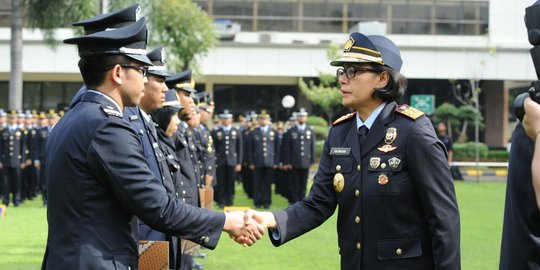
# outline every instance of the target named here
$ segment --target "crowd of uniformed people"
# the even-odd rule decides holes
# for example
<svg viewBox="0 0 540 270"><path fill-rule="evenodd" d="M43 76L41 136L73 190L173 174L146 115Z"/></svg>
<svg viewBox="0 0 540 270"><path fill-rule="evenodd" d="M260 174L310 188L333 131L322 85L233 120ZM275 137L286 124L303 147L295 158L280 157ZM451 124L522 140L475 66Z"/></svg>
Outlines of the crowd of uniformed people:
<svg viewBox="0 0 540 270"><path fill-rule="evenodd" d="M219 208L234 205L235 185L242 185L244 190L257 208L269 208L271 204L271 185L275 183L277 192L293 203L305 197L309 166L315 162L315 136L313 128L306 124L307 112L303 109L293 115L288 123L272 124L270 117L264 110L257 114L253 111L237 118L238 122L233 123L234 117L227 109L214 117L214 101L209 93L196 91L191 69L171 74L165 68L164 47L159 47L142 55L139 49L122 47L119 52L149 66L122 64L122 68L131 69L142 74L145 80L144 93L138 106L126 106L123 111L116 110L114 106L101 106L105 114L123 118L139 136L140 149L153 176L160 180L168 194L190 205L211 209L215 201ZM48 198L65 196L57 192L56 179L52 183L49 173L45 173L46 139L64 112L20 112L14 111L0 111L0 164L1 182L0 189L4 205L17 207L27 199L34 199L41 192L46 207ZM126 29L123 34L133 36L126 39L137 45L142 34L145 21L138 18L139 5L133 5L125 9L78 22L73 25L84 27L85 36L64 41L78 45L81 58L79 65L84 76L93 72L85 69L92 66L91 60L96 50L110 50L105 43L102 49L99 42L124 38L120 36L108 36L111 29ZM193 256L206 257L199 249L199 244L209 243L208 237L202 237L198 244L154 229L139 219L137 223L139 240L169 241L169 267L173 269L202 268L201 264L194 261ZM108 97L84 84L73 98L67 112L95 102L98 96ZM51 219L51 213L59 211L58 198L53 198L49 207L49 236L60 219ZM52 264L52 256L48 245L44 265ZM93 80L85 77L85 82ZM52 190L46 190L52 184Z"/></svg>
<svg viewBox="0 0 540 270"><path fill-rule="evenodd" d="M44 192L45 183L43 173L43 162L45 141L50 131L59 118L59 115L54 111L45 112L27 111L26 112L13 110L7 111L0 109L0 193L2 198L1 202L6 206L13 205L17 207L26 200L34 200L39 194L43 194L43 204L47 205L46 196Z"/></svg>

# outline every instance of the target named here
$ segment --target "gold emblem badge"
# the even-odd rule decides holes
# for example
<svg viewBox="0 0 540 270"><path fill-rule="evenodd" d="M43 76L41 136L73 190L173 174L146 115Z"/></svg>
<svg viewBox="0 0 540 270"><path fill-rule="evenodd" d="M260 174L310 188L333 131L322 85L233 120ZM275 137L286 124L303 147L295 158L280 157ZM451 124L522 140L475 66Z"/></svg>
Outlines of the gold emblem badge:
<svg viewBox="0 0 540 270"><path fill-rule="evenodd" d="M378 178L378 184L381 185L386 185L389 181L389 180L386 174L385 173L381 173Z"/></svg>
<svg viewBox="0 0 540 270"><path fill-rule="evenodd" d="M396 157L392 157L392 158L388 160L388 162L390 166L392 169L396 169L398 168L401 161L400 159Z"/></svg>
<svg viewBox="0 0 540 270"><path fill-rule="evenodd" d="M397 147L389 145L390 144L386 144L386 145L376 148L380 151L386 153L393 151L396 149L397 149Z"/></svg>
<svg viewBox="0 0 540 270"><path fill-rule="evenodd" d="M384 141L386 144L390 145L394 142L397 137L397 129L393 127L391 127L386 130L386 133Z"/></svg>
<svg viewBox="0 0 540 270"><path fill-rule="evenodd" d="M370 167L373 169L375 169L379 167L381 159L380 157L372 157L370 160Z"/></svg>
<svg viewBox="0 0 540 270"><path fill-rule="evenodd" d="M353 46L355 42L353 38L351 36L348 41L345 43L344 50L346 52L350 51Z"/></svg>
<svg viewBox="0 0 540 270"><path fill-rule="evenodd" d="M345 180L343 174L339 173L336 173L333 179L333 182L334 190L338 193L342 192L344 188Z"/></svg>

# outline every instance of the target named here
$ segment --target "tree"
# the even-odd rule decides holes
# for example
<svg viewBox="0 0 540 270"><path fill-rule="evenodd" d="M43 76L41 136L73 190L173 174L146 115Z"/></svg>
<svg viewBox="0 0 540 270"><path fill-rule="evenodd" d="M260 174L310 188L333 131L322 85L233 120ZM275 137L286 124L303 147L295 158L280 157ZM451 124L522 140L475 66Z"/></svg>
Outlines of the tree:
<svg viewBox="0 0 540 270"><path fill-rule="evenodd" d="M479 111L475 108L470 105L463 105L458 108L458 116L461 122L461 129L459 133L458 142L463 143L467 141L467 126L474 126L478 120L480 130L485 126L481 123L483 122L483 117Z"/></svg>
<svg viewBox="0 0 540 270"><path fill-rule="evenodd" d="M22 68L16 69L12 65L21 65L22 59L19 53L22 49L22 37L17 41L17 31L21 32L24 20L22 14L26 11L26 20L29 27L43 30L46 43L53 48L59 41L55 39L55 29L61 27L70 27L71 23L95 16L106 10L118 10L134 3L141 3L143 13L149 21L150 46L163 45L168 51L168 65L171 70L184 70L188 67L197 70L197 57L206 54L217 42L217 37L210 17L197 5L188 0L145 0L141 1L125 0L12 0L13 5L17 4L21 6L20 12L13 8L12 20L21 18L22 22L18 23L16 29L12 29L12 50L11 57L12 69L10 81L10 106L19 109L22 105ZM11 92L11 85L16 85L17 79L21 86ZM75 30L82 34L82 27ZM22 6L22 2L26 3L26 10Z"/></svg>
<svg viewBox="0 0 540 270"><path fill-rule="evenodd" d="M334 118L335 111L341 104L342 97L338 87L339 83L335 75L334 74L320 73L318 79L318 84L316 84L314 80L309 80L307 84L302 77L299 80L299 88L304 96L315 105L321 107L326 112L327 120L330 121ZM340 47L336 44L331 44L327 50L327 56L330 61L339 58Z"/></svg>
<svg viewBox="0 0 540 270"><path fill-rule="evenodd" d="M10 20L11 30L10 52L11 66L9 89L9 109L22 109L22 88L23 84L22 77L22 32L24 20L24 0L12 0L11 2L12 12Z"/></svg>
<svg viewBox="0 0 540 270"><path fill-rule="evenodd" d="M169 53L167 55L167 64L170 69L175 70L184 70L188 68L198 70L197 57L207 54L209 50L217 44L217 36L211 18L197 5L188 0L156 0L150 2L150 33L152 44L160 44L164 46Z"/></svg>
<svg viewBox="0 0 540 270"><path fill-rule="evenodd" d="M452 140L453 136L452 127L457 126L461 123L460 122L458 116L458 108L457 108L452 104L446 102L441 105L437 107L434 113L434 117L436 122L444 122L446 125L448 129L448 135Z"/></svg>

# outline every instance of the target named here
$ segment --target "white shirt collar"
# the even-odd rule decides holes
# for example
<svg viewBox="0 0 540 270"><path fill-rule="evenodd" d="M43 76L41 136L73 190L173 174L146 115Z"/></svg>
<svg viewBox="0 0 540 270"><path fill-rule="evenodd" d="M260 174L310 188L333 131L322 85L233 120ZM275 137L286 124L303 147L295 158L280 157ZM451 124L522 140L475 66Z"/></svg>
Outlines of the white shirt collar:
<svg viewBox="0 0 540 270"><path fill-rule="evenodd" d="M365 122L361 120L358 113L357 112L356 118L357 130L362 126L366 125L365 126L370 130L374 122L378 116L384 108L386 106L387 102L383 102L374 110L366 120Z"/></svg>
<svg viewBox="0 0 540 270"><path fill-rule="evenodd" d="M304 131L302 130L305 130L306 126L306 124L297 124L297 126L300 130Z"/></svg>
<svg viewBox="0 0 540 270"><path fill-rule="evenodd" d="M113 103L117 109L119 113L123 116L123 112L117 102L113 99L107 95L101 92L94 90L86 90L89 92L95 93L100 95L104 97Z"/></svg>
<svg viewBox="0 0 540 270"><path fill-rule="evenodd" d="M151 119L151 118L145 111L140 108L139 109L142 115L145 119L147 123L150 123Z"/></svg>

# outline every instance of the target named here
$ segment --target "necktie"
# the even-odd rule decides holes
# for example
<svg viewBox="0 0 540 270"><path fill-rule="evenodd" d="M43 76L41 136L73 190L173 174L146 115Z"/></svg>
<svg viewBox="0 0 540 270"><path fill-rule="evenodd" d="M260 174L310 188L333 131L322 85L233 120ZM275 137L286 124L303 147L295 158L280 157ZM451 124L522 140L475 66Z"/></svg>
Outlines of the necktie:
<svg viewBox="0 0 540 270"><path fill-rule="evenodd" d="M367 127L363 125L359 128L358 129L359 138L361 149L361 151L363 151L364 145L365 140L368 132L369 131Z"/></svg>

